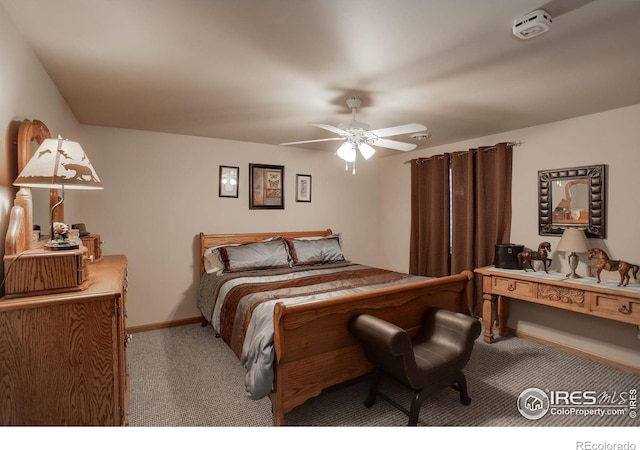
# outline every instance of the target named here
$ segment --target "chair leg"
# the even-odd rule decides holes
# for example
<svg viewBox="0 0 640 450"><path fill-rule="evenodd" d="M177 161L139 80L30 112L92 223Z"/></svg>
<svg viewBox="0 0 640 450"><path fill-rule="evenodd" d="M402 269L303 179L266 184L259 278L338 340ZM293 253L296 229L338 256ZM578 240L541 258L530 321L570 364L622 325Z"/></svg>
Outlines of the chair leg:
<svg viewBox="0 0 640 450"><path fill-rule="evenodd" d="M409 418L407 426L417 426L418 421L421 408L425 400L434 393L447 385L440 385L440 387L433 385L416 392L411 402L410 409L407 410L378 390L382 372L375 368L370 379L368 395L363 404L368 408L374 405L378 396L387 401L395 407L406 414ZM462 372L456 375L454 383L449 386L459 391L461 404L468 405L472 402L468 394L466 378Z"/></svg>
<svg viewBox="0 0 640 450"><path fill-rule="evenodd" d="M410 408L408 412L409 419L408 426L417 426L420 411L423 404L426 399L435 393L438 390L431 387L428 387L423 389L416 393L412 400Z"/></svg>
<svg viewBox="0 0 640 450"><path fill-rule="evenodd" d="M420 410L424 399L421 398L421 393L417 393L412 400L409 412L409 420L407 426L417 426Z"/></svg>
<svg viewBox="0 0 640 450"><path fill-rule="evenodd" d="M466 378L463 373L460 373L456 382L453 387L459 391L460 400L463 405L468 405L471 403L471 399L468 394Z"/></svg>
<svg viewBox="0 0 640 450"><path fill-rule="evenodd" d="M380 379L380 371L377 369L375 369L371 377L369 387L369 391L367 397L364 402L364 404L368 409L375 404L376 399L378 391L378 387Z"/></svg>

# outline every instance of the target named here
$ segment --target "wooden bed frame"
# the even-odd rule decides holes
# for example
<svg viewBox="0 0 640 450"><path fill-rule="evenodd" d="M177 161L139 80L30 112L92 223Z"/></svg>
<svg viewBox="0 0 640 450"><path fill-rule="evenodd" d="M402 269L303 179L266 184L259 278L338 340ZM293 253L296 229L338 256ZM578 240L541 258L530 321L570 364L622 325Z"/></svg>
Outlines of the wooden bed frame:
<svg viewBox="0 0 640 450"><path fill-rule="evenodd" d="M358 314L371 314L396 324L414 334L418 330L424 311L431 307L439 307L458 312L467 312L469 284L473 277L472 271L464 271L459 274L366 292L347 295L317 303L286 306L282 303L276 304L274 314L274 341L276 357L274 364L275 386L271 396L274 425L285 425L285 414L309 399L317 396L326 388L363 375L371 371L372 367L365 357L356 339L349 333L348 326L351 319ZM207 249L217 246L261 241L277 235L288 237L326 236L332 234L331 229L321 231L233 234L210 234L200 233L200 274L204 274L204 254Z"/></svg>

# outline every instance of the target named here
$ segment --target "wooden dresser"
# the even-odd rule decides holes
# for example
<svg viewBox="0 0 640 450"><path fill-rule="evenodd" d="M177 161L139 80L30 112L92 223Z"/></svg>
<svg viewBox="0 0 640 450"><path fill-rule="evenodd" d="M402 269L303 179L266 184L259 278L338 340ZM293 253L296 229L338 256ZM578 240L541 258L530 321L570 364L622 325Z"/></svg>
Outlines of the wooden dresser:
<svg viewBox="0 0 640 450"><path fill-rule="evenodd" d="M637 325L640 333L640 285L634 283L618 288L617 283L603 280L600 284L594 277L586 277L578 279L569 279L563 274L540 271L534 272L530 271L499 269L491 266L476 269L475 272L483 275L483 315L484 341L490 343L494 341L493 326L497 319L498 333L502 336L507 334L507 322L509 310L508 300L513 299L531 302L584 314Z"/></svg>
<svg viewBox="0 0 640 450"><path fill-rule="evenodd" d="M7 299L0 299L0 425L126 425L128 420L129 400L129 386L126 351L128 339L125 321L125 304L127 288L127 261L124 255L104 256L101 262L89 266L90 287L82 291Z"/></svg>

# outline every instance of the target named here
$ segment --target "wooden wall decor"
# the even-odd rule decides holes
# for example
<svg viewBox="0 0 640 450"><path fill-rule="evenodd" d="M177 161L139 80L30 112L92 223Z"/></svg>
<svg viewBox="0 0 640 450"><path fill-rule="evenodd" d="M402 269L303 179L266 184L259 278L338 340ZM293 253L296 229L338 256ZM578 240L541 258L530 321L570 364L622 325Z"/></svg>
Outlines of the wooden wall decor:
<svg viewBox="0 0 640 450"><path fill-rule="evenodd" d="M33 200L31 188L21 187L17 193L10 214L9 225L5 242L5 255L11 255L20 253L33 247L32 231L33 227ZM31 158L31 145L34 140L39 146L46 139L51 137L49 129L42 121L25 119L19 126L16 140L17 152L17 174L21 172ZM50 190L49 209L60 200L57 188ZM54 221L64 222L62 205L56 211Z"/></svg>

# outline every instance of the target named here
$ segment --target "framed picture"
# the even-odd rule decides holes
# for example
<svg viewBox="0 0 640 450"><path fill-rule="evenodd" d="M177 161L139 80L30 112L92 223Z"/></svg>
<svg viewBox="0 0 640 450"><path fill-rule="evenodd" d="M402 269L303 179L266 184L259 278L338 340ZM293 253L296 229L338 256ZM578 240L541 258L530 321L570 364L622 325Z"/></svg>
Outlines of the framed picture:
<svg viewBox="0 0 640 450"><path fill-rule="evenodd" d="M249 209L284 209L284 166L257 164L249 164L250 188Z"/></svg>
<svg viewBox="0 0 640 450"><path fill-rule="evenodd" d="M225 166L219 166L219 197L225 197L238 198L239 167Z"/></svg>
<svg viewBox="0 0 640 450"><path fill-rule="evenodd" d="M311 175L297 174L296 177L296 202L311 202Z"/></svg>

